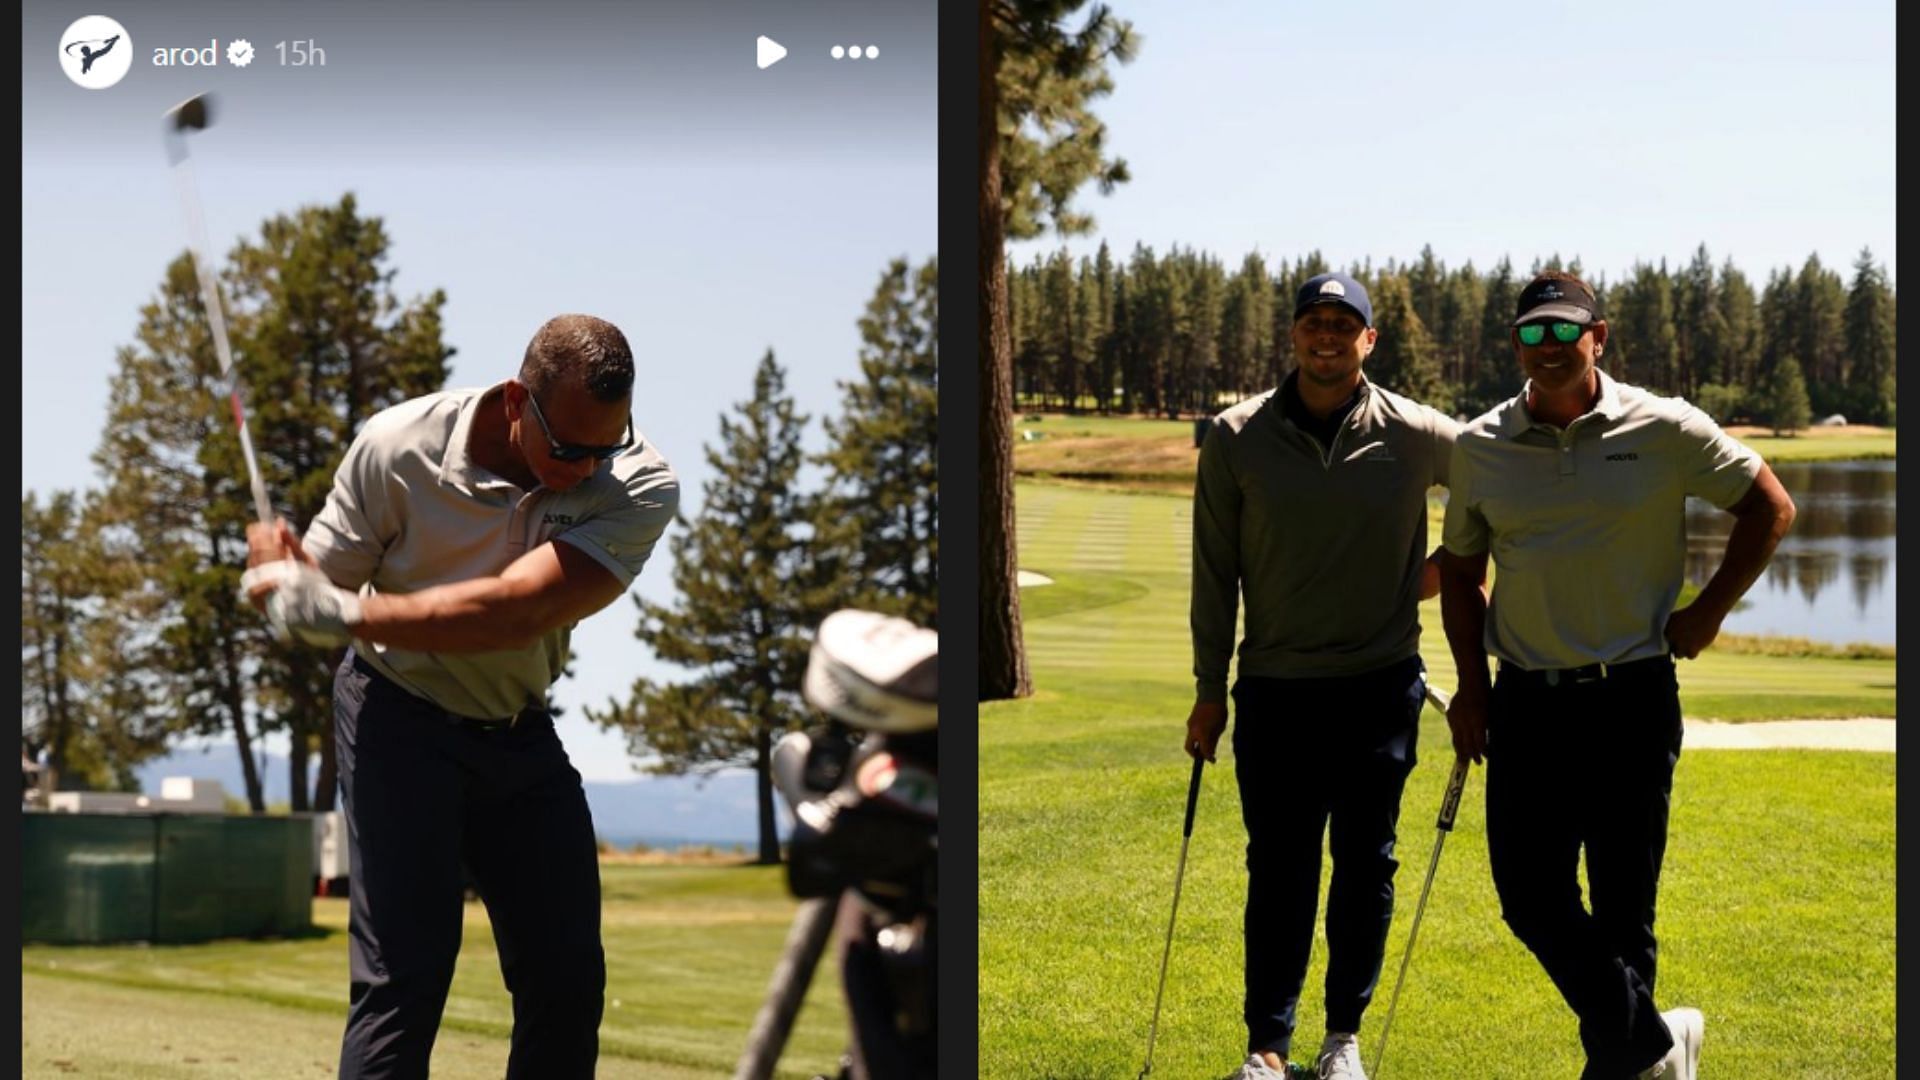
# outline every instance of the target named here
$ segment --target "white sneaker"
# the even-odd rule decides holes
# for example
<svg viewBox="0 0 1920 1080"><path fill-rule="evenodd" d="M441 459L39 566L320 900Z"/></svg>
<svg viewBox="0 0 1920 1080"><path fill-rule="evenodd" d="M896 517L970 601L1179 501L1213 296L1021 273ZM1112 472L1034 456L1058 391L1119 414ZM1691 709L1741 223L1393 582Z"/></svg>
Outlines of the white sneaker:
<svg viewBox="0 0 1920 1080"><path fill-rule="evenodd" d="M1691 1008L1676 1008L1661 1014L1673 1038L1673 1046L1665 1057L1640 1075L1641 1080L1696 1080L1705 1020L1699 1010Z"/></svg>
<svg viewBox="0 0 1920 1080"><path fill-rule="evenodd" d="M1287 1080L1286 1074L1269 1066L1259 1054L1251 1054L1236 1073L1231 1075L1227 1080Z"/></svg>
<svg viewBox="0 0 1920 1080"><path fill-rule="evenodd" d="M1325 1080L1366 1080L1356 1036L1351 1034L1336 1035L1330 1033L1324 1042L1317 1060L1317 1076Z"/></svg>

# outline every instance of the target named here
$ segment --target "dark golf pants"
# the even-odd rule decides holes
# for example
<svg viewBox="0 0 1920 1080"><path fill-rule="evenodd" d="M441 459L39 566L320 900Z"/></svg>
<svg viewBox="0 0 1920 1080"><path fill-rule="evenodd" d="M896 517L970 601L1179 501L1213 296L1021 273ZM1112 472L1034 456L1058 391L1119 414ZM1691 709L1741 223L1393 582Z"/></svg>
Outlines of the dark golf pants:
<svg viewBox="0 0 1920 1080"><path fill-rule="evenodd" d="M1323 837L1328 836L1333 866L1327 909L1328 966L1325 992L1326 1030L1356 1032L1378 982L1393 907L1396 828L1404 782L1416 761L1417 722L1425 691L1423 667L1417 656L1390 667L1352 677L1312 679L1241 678L1235 685L1234 755L1245 826L1249 882L1245 919L1245 1011L1250 1050L1288 1054L1311 950L1318 901Z"/></svg>
<svg viewBox="0 0 1920 1080"><path fill-rule="evenodd" d="M579 774L570 764L547 713L529 710L514 726L490 731L454 717L397 686L350 653L335 675L335 715L340 783L347 822L352 881L350 943L351 1005L338 1074L345 1080L425 1077L462 938L464 862L485 902L515 1017L506 1076L542 1080L593 1076L606 975L600 937L600 890L594 834Z"/></svg>
<svg viewBox="0 0 1920 1080"><path fill-rule="evenodd" d="M1537 677L1502 670L1489 702L1486 798L1488 844L1492 875L1506 923L1540 962L1579 1020L1580 1037L1588 1059L1583 1080L1622 1080L1654 1064L1673 1044L1653 999L1657 949L1654 928L1657 885L1665 848L1672 778L1681 748L1681 718L1673 662L1663 657L1611 669L1605 680L1547 685ZM1577 867L1584 848L1592 910L1582 902Z"/></svg>

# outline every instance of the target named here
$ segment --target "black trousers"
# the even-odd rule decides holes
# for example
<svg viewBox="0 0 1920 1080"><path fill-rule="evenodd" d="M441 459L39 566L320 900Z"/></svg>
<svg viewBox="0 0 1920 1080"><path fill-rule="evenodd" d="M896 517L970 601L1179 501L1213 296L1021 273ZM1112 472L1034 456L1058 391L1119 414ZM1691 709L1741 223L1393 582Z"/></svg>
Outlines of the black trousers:
<svg viewBox="0 0 1920 1080"><path fill-rule="evenodd" d="M1681 715L1673 661L1664 657L1615 668L1606 680L1549 686L1537 678L1502 670L1489 702L1486 797L1488 846L1492 874L1506 923L1538 959L1577 1017L1587 1059L1583 1080L1619 1080L1635 1075L1663 1057L1673 1042L1654 1002L1657 949L1654 929L1657 886L1666 843L1672 778L1681 748ZM1591 906L1583 904L1577 873L1584 850Z"/></svg>
<svg viewBox="0 0 1920 1080"><path fill-rule="evenodd" d="M488 732L404 691L350 653L335 675L335 720L340 782L347 825L352 879L350 937L351 1003L338 1074L345 1080L425 1077L462 938L464 864L471 872L488 912L514 1014L508 1078L568 1078L593 1076L606 971L600 938L600 889L595 838L582 786L545 712L531 711L512 727Z"/></svg>
<svg viewBox="0 0 1920 1080"><path fill-rule="evenodd" d="M1310 679L1241 678L1235 685L1234 755L1248 844L1246 860L1249 882L1245 917L1245 1014L1251 1052L1288 1054L1310 955L1318 902L1323 838L1328 836L1333 866L1327 910L1328 966L1325 991L1326 1030L1356 1032L1378 982L1393 908L1396 830L1404 783L1416 762L1417 722L1425 692L1424 667L1417 656L1383 669L1351 677Z"/></svg>

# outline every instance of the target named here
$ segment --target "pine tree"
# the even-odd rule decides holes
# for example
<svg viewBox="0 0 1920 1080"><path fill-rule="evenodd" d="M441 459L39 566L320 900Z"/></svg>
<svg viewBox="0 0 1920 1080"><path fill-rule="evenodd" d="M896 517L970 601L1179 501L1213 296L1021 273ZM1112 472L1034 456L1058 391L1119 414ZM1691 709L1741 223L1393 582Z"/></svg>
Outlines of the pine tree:
<svg viewBox="0 0 1920 1080"><path fill-rule="evenodd" d="M800 441L806 420L786 391L784 373L769 350L755 371L753 396L720 421L720 444L703 448L713 478L705 483L698 517L690 523L682 516L670 543L673 582L680 598L672 607L636 598L641 620L635 634L661 660L699 673L689 682L658 683L644 678L634 681L630 700L586 715L601 726L625 731L632 754L649 759L648 770L657 774L706 773L749 764L756 771L760 863L780 860L770 772L770 752L777 734L800 726L808 714L799 695L818 599L808 591L813 574L807 558L809 506L795 485L803 458Z"/></svg>
<svg viewBox="0 0 1920 1080"><path fill-rule="evenodd" d="M1119 363L1119 341L1116 331L1122 317L1117 309L1117 269L1107 244L1104 240L1099 247L1088 286L1096 300L1092 308L1094 321L1092 329L1096 371L1094 378L1095 406L1097 412L1103 415L1111 411Z"/></svg>
<svg viewBox="0 0 1920 1080"><path fill-rule="evenodd" d="M1846 289L1838 274L1824 268L1816 254L1808 258L1795 282L1792 305L1795 314L1794 333L1787 345L1804 364L1808 395L1814 410L1821 415L1842 411L1847 404L1849 377L1847 366L1845 311L1847 302Z"/></svg>
<svg viewBox="0 0 1920 1080"><path fill-rule="evenodd" d="M23 751L34 756L42 751L60 789L139 790L134 766L163 752L175 726L153 699L150 682L130 660L138 656L153 637L139 618L140 601L128 561L116 558L102 540L97 514L66 491L54 493L43 508L31 492L22 502L22 629Z"/></svg>
<svg viewBox="0 0 1920 1080"><path fill-rule="evenodd" d="M1452 411L1451 390L1441 384L1438 360L1433 340L1414 309L1404 276L1383 274L1369 289L1378 336L1377 343L1365 366L1366 377L1370 382L1448 413Z"/></svg>
<svg viewBox="0 0 1920 1080"><path fill-rule="evenodd" d="M980 294L983 371L979 433L981 443L979 693L983 701L1031 694L1019 614L1012 481L1012 353L1007 324L1007 285L1004 273L1005 239L1037 236L1048 224L1065 235L1089 232L1093 221L1069 206L1076 191L1091 179L1105 192L1128 177L1125 162L1106 156L1104 126L1091 111L1092 102L1112 91L1106 61L1130 61L1136 44L1130 26L1097 5L1077 31L1066 28L1063 21L1080 6L1078 0L1010 0L980 6L979 163L980 265L989 272Z"/></svg>
<svg viewBox="0 0 1920 1080"><path fill-rule="evenodd" d="M1771 426L1774 436L1795 432L1806 427L1810 419L1810 408L1807 389L1801 365L1797 358L1790 354L1780 358L1770 379L1767 392Z"/></svg>
<svg viewBox="0 0 1920 1080"><path fill-rule="evenodd" d="M1873 262L1870 250L1863 249L1854 267L1855 277L1849 292L1845 314L1847 362L1850 374L1848 388L1849 418L1860 423L1892 425L1895 421L1895 363L1893 297L1882 269Z"/></svg>
<svg viewBox="0 0 1920 1080"><path fill-rule="evenodd" d="M284 727L292 736L294 809L307 808L308 752L318 748L323 762L311 805L329 810L334 794L330 662L310 649L273 645L262 620L236 597L246 554L244 528L254 513L239 445L191 262L184 255L168 267L159 297L142 310L135 347L122 348L110 392L109 417L94 459L110 482L101 497L103 544L130 553L151 602L157 641L144 658L177 720L197 734L231 733L241 756L248 800L257 813L265 808L251 746L257 731ZM359 423L383 406L440 388L452 350L440 343L441 292L404 305L392 294L387 239L381 219L361 217L351 194L335 206L311 207L264 222L259 240L239 244L222 274L228 321L263 477L296 531L302 531L325 500L335 468Z"/></svg>
<svg viewBox="0 0 1920 1080"><path fill-rule="evenodd" d="M918 269L895 259L884 274L861 319L860 379L842 382L842 416L825 424L830 448L816 460L831 471L814 523L816 549L831 556L828 607L855 606L899 615L922 626L937 627L938 483L937 263L931 259Z"/></svg>
<svg viewBox="0 0 1920 1080"><path fill-rule="evenodd" d="M1717 306L1725 329L1725 339L1716 381L1729 385L1749 387L1755 384L1755 373L1760 357L1758 313L1754 291L1746 276L1735 267L1729 257L1720 271Z"/></svg>

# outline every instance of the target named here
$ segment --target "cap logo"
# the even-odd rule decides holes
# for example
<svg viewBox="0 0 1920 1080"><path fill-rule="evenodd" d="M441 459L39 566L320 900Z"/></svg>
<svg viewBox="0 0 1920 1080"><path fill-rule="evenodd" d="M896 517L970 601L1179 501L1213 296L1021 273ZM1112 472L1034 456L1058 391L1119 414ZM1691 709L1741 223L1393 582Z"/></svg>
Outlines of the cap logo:
<svg viewBox="0 0 1920 1080"><path fill-rule="evenodd" d="M1345 296L1346 291L1343 285L1337 280L1329 280L1320 286L1319 293L1322 295Z"/></svg>
<svg viewBox="0 0 1920 1080"><path fill-rule="evenodd" d="M1543 299L1560 299L1564 294L1554 284L1550 283L1543 286L1538 296Z"/></svg>

